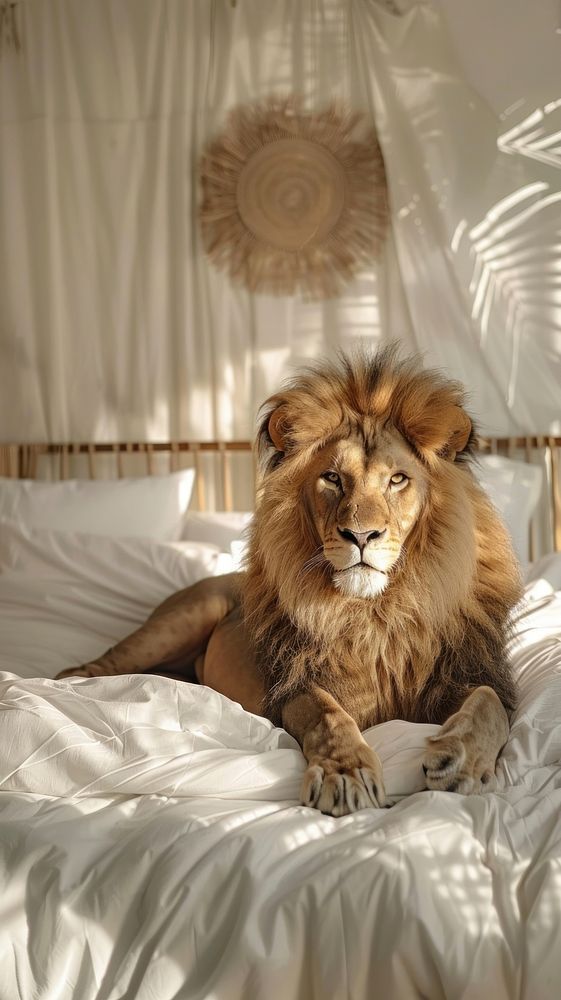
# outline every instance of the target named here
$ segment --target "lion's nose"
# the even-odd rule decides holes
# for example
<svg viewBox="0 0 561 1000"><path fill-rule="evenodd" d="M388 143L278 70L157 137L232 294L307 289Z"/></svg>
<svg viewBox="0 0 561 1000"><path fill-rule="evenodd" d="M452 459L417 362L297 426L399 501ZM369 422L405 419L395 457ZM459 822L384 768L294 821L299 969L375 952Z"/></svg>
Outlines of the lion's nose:
<svg viewBox="0 0 561 1000"><path fill-rule="evenodd" d="M356 545L362 553L368 542L378 539L384 536L387 529L385 528L381 530L373 530L365 532L355 532L338 527L337 529L340 536Z"/></svg>

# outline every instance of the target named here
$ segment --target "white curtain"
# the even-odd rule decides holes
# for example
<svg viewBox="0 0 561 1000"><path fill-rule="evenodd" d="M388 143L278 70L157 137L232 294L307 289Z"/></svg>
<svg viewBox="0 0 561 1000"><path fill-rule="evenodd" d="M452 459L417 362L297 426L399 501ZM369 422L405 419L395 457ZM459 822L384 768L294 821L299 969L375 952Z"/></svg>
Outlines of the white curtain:
<svg viewBox="0 0 561 1000"><path fill-rule="evenodd" d="M349 0L227 0L20 0L17 10L23 49L0 55L0 440L235 438L252 436L257 405L298 362L362 342L374 344L397 339L466 382L484 430L495 434L518 431L561 432L561 299L559 158L554 140L561 118L560 102L536 109L537 120L501 123L460 77L444 27L432 3ZM197 165L204 143L221 128L230 107L268 94L301 94L310 109L319 109L336 96L375 119L386 160L392 209L392 228L382 260L356 279L341 298L317 303L255 295L233 286L204 258L197 229Z"/></svg>

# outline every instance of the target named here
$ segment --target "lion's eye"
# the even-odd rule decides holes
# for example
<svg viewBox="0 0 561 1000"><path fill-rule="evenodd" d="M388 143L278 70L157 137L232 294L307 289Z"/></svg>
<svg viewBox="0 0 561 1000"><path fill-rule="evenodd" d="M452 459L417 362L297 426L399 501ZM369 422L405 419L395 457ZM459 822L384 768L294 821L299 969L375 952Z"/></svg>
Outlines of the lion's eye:
<svg viewBox="0 0 561 1000"><path fill-rule="evenodd" d="M321 476L322 479L327 482L338 486L342 483L338 474L332 471L325 471Z"/></svg>
<svg viewBox="0 0 561 1000"><path fill-rule="evenodd" d="M390 484L393 486L399 486L403 485L408 481L408 477L403 473L397 473L392 475L390 479Z"/></svg>

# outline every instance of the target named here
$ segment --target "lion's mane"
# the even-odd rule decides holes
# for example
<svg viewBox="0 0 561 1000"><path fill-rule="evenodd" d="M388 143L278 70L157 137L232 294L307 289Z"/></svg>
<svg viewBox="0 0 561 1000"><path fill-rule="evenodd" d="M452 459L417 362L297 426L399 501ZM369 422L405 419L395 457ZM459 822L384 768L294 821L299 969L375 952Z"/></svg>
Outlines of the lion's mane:
<svg viewBox="0 0 561 1000"><path fill-rule="evenodd" d="M262 485L251 536L243 598L245 619L268 690L268 715L279 723L282 703L315 681L327 688L343 704L351 698L361 728L398 716L415 721L442 722L468 683L491 684L508 711L515 706L515 691L505 652L512 608L520 596L519 572L505 528L473 476L471 467L473 432L464 451L455 456L449 430L450 408L464 408L463 388L434 371L422 370L415 359L400 360L394 348L370 356L363 354L306 370L265 404L258 439L263 471ZM406 541L405 550L381 595L369 600L347 597L335 589L317 559L318 537L303 498L303 486L312 456L320 446L371 419L394 424L426 466L429 478L428 501ZM283 434L284 450L275 449L270 434L270 417L275 413ZM372 680L365 695L365 671Z"/></svg>

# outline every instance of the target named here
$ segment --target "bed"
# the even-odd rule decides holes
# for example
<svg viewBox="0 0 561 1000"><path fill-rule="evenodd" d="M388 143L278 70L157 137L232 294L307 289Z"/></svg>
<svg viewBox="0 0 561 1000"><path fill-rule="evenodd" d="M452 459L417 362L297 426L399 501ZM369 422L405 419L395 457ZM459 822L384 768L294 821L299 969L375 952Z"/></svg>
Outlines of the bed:
<svg viewBox="0 0 561 1000"><path fill-rule="evenodd" d="M162 598L202 576L239 566L249 514L231 512L254 477L247 443L152 445L5 446L0 454L0 718L0 1000L47 998L59 1000L293 998L476 998L545 1000L559 994L561 969L561 568L557 439L481 443L489 458L487 486L506 507L526 570L526 595L518 610L511 658L520 682L521 698L492 789L476 797L424 791L420 761L425 739L439 728L393 721L367 731L366 738L381 756L391 807L334 819L297 804L304 759L291 736L209 689L151 675L53 681L55 672L96 655L136 626ZM114 462L123 477L84 481L66 477L93 471L98 459ZM522 471L542 448L547 474ZM128 477L126 462L139 459L153 475ZM210 499L226 510L214 513L189 507L191 494L200 508ZM550 512L545 528L534 520L544 502ZM217 465L217 477L206 476L208 455ZM241 477L234 463L243 456L248 471ZM158 476L165 453L170 473Z"/></svg>

